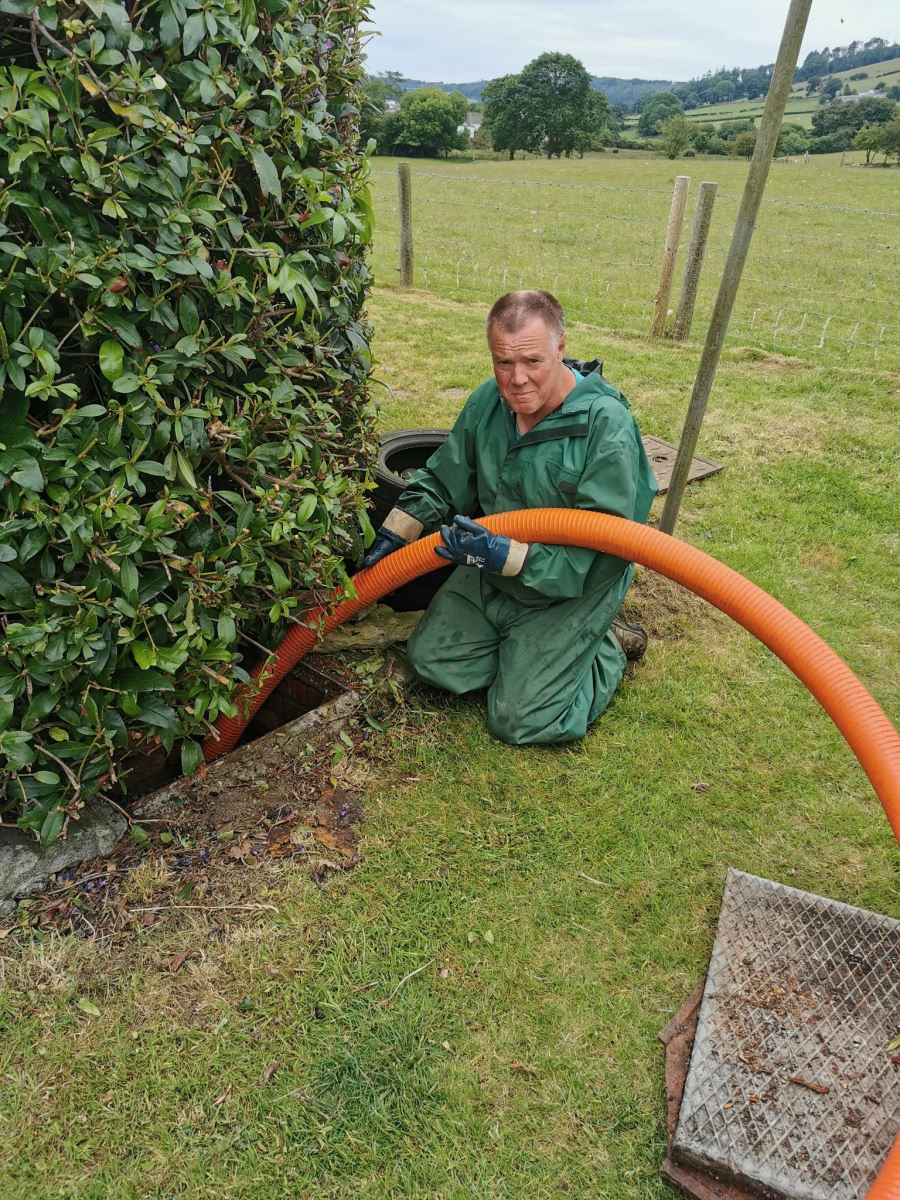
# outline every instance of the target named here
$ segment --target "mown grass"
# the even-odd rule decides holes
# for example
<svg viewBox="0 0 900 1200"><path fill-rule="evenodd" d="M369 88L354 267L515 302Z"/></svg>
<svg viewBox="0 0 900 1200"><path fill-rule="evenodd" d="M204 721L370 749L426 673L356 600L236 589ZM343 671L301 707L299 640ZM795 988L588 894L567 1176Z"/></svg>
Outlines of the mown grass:
<svg viewBox="0 0 900 1200"><path fill-rule="evenodd" d="M719 187L694 322L694 337L702 337L713 305L746 178L747 163L726 159L669 161L651 156L602 154L582 160L412 164L416 286L456 299L486 303L507 288L543 284L558 294L574 318L638 334L650 328L675 175L689 175L692 181L679 263L684 263L699 180L714 179ZM900 369L900 330L894 301L900 209L896 171L841 169L839 156L814 156L809 166L773 165L730 330L730 343L866 369ZM379 284L395 285L398 272L397 159L378 158L372 168L381 226L373 261ZM674 310L681 286L678 274L670 301Z"/></svg>
<svg viewBox="0 0 900 1200"><path fill-rule="evenodd" d="M321 887L292 867L218 880L217 903L252 886L278 913L228 923L219 913L183 913L124 944L48 940L6 952L0 1004L0 1194L7 1200L279 1200L283 1197L575 1197L632 1200L675 1197L657 1175L664 1148L663 1063L656 1035L705 972L726 868L731 865L882 912L898 914L896 849L872 790L837 732L799 683L757 642L722 617L644 574L630 601L655 634L650 651L583 744L516 751L487 736L481 700L416 692L408 720L389 731L369 781L363 864ZM680 533L772 591L829 640L890 711L897 711L896 428L900 378L734 347L726 352L699 448L727 469L688 491ZM372 301L385 427L450 424L465 393L487 374L482 303L381 288ZM569 348L579 356L604 355L609 375L632 399L643 430L676 440L697 361L696 347L660 343L575 320ZM194 951L177 975L163 969L170 953Z"/></svg>

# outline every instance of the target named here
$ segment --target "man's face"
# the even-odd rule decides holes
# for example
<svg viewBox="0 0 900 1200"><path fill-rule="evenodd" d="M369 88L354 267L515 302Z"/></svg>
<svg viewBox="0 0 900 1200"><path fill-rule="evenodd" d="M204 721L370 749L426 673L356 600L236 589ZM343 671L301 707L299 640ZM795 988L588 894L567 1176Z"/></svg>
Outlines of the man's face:
<svg viewBox="0 0 900 1200"><path fill-rule="evenodd" d="M500 393L515 414L541 417L558 406L561 381L562 361L565 348L565 334L555 336L539 316L533 316L520 329L512 333L495 327L490 330L489 343L495 376Z"/></svg>

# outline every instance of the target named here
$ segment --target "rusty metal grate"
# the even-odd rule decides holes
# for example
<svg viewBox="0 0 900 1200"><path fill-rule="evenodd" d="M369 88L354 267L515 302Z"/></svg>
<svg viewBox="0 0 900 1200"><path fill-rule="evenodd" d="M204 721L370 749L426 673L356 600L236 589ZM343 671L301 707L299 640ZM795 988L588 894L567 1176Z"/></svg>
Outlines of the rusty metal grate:
<svg viewBox="0 0 900 1200"><path fill-rule="evenodd" d="M651 435L643 435L642 440L646 452L657 479L660 494L664 493L669 487L677 456L677 446ZM688 477L688 483L703 478L724 469L724 465L695 455L692 459Z"/></svg>
<svg viewBox="0 0 900 1200"><path fill-rule="evenodd" d="M760 1189L763 1194L793 1200L860 1200L879 1171L900 1124L900 1065L887 1047L900 1030L900 921L732 870L728 878L672 1153L675 1162L702 1168L721 1178Z"/></svg>

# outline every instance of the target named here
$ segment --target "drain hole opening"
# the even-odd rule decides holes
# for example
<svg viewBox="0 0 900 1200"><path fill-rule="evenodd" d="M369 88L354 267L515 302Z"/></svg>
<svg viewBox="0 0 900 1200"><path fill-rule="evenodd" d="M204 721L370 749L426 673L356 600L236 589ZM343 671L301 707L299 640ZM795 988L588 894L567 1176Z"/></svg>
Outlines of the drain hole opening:
<svg viewBox="0 0 900 1200"><path fill-rule="evenodd" d="M342 690L337 684L317 672L313 674L301 665L285 678L261 707L245 731L237 747L242 747L259 739L336 698ZM140 749L126 760L127 792L117 787L112 793L112 799L127 807L147 795L180 779L182 775L179 750L167 754L162 746Z"/></svg>

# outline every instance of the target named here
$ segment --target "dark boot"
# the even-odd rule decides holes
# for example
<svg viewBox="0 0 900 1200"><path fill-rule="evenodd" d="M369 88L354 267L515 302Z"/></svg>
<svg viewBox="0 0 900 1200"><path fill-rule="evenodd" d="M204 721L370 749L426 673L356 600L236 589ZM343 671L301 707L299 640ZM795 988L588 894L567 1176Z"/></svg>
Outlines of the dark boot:
<svg viewBox="0 0 900 1200"><path fill-rule="evenodd" d="M626 623L619 613L614 619L610 627L611 632L618 642L628 661L635 661L641 659L646 652L648 641L648 635L646 631L640 624L632 623Z"/></svg>

